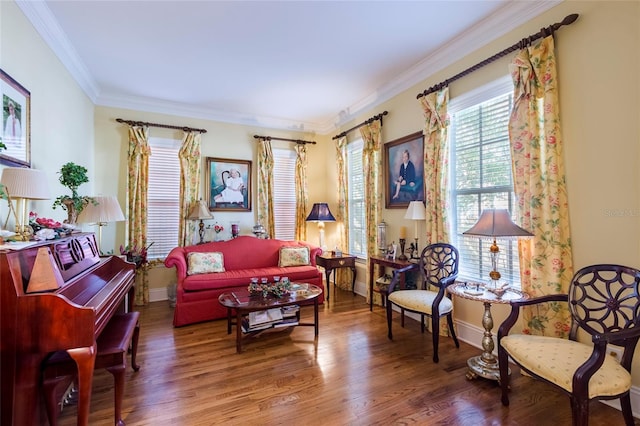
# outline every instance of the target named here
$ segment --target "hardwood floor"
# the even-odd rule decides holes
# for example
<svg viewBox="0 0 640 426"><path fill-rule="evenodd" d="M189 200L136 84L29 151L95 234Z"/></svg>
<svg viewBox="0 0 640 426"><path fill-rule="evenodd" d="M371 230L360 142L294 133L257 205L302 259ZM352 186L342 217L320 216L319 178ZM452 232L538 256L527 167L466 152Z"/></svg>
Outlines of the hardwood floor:
<svg viewBox="0 0 640 426"><path fill-rule="evenodd" d="M464 343L457 350L449 338L441 338L439 364L432 363L431 334L420 334L418 323L409 319L405 329L400 328L399 319L394 325L394 341L387 340L385 312L380 306L370 312L364 298L339 289L320 310L320 338L314 343L312 327L303 327L265 333L247 343L242 354L236 354L234 335L226 335L226 321L216 321L178 328L171 327L172 311L167 302L155 302L141 309L141 331L138 358L141 368L136 374L128 367L122 418L130 425L454 425L571 425L571 419L568 398L548 386L513 372L510 408L500 404L500 390L496 382L480 379L468 381L465 377L467 359L480 353L479 349ZM113 425L113 379L106 371L96 371L91 406L90 425ZM623 424L621 411L596 402L591 404L591 425ZM72 405L65 408L59 419L59 425L75 425L76 407ZM312 321L313 307L304 307L302 316Z"/></svg>

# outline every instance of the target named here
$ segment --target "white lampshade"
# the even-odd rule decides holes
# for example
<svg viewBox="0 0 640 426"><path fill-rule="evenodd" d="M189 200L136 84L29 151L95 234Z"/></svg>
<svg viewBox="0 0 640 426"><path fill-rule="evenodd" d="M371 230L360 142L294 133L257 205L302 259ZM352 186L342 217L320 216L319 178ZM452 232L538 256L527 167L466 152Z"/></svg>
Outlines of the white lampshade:
<svg viewBox="0 0 640 426"><path fill-rule="evenodd" d="M125 220L122 210L116 197L112 196L95 196L93 198L97 204L95 205L90 202L84 207L77 220L78 223L96 223L100 224L105 223L121 221Z"/></svg>
<svg viewBox="0 0 640 426"><path fill-rule="evenodd" d="M190 213L186 219L193 220L199 220L212 219L213 215L210 212L204 200L199 200L193 207Z"/></svg>
<svg viewBox="0 0 640 426"><path fill-rule="evenodd" d="M43 171L29 168L7 167L2 170L2 175L0 182L6 187L9 194L14 200L19 198L35 200L43 200L51 198L46 175Z"/></svg>
<svg viewBox="0 0 640 426"><path fill-rule="evenodd" d="M411 201L407 209L404 219L415 220L426 220L426 213L425 215L426 210L425 206L422 201Z"/></svg>
<svg viewBox="0 0 640 426"><path fill-rule="evenodd" d="M514 238L531 237L533 234L517 225L512 221L508 210L504 209L488 209L482 211L481 215L476 224L470 229L464 232L462 235L478 237L487 237L492 239L499 238L503 239L508 238Z"/></svg>

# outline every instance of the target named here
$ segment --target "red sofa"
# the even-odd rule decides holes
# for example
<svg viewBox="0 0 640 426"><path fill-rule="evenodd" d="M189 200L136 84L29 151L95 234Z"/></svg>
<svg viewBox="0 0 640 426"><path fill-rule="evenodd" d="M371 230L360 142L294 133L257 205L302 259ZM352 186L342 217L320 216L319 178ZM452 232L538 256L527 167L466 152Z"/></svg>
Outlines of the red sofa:
<svg viewBox="0 0 640 426"><path fill-rule="evenodd" d="M204 321L226 318L226 309L218 303L218 295L236 288L247 288L251 277L266 277L271 281L274 276L286 276L292 281L304 282L316 285L324 290L322 275L316 265L316 255L321 254L322 250L305 242L270 239L260 239L249 236L241 236L228 241L206 243L199 245L174 248L163 262L167 268L175 267L177 276L176 303L173 323L176 327ZM219 252L223 254L225 272L217 272L192 275L188 275L188 265L187 258L189 252ZM303 246L309 247L309 264L302 266L279 267L279 259L280 247ZM320 297L319 303L324 302L324 293Z"/></svg>

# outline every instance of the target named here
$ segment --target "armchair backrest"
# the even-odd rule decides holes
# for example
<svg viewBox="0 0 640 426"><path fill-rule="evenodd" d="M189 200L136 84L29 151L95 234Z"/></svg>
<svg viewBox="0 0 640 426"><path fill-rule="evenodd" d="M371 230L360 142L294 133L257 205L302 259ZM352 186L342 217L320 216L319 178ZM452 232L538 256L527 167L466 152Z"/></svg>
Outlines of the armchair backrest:
<svg viewBox="0 0 640 426"><path fill-rule="evenodd" d="M599 335L628 329L640 326L640 297L639 293L640 279L640 271L636 269L619 265L606 264L590 265L581 269L575 273L569 288L568 296L572 322L570 334L570 339L575 340L578 328L582 329L591 335ZM633 353L627 354L626 348L634 347L639 337L629 338L624 333L615 338L607 339L608 343L625 347L624 362L628 356L630 365Z"/></svg>
<svg viewBox="0 0 640 426"><path fill-rule="evenodd" d="M459 254L457 249L452 245L445 243L435 243L424 248L421 254L419 264L419 268L422 278L423 287L427 284L435 287L443 291L449 285L454 283L458 274Z"/></svg>

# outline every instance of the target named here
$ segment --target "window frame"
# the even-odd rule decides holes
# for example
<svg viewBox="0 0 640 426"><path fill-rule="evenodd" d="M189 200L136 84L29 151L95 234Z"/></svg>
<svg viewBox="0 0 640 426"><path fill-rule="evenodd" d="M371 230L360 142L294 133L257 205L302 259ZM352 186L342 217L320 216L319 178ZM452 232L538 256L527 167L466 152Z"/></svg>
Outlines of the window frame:
<svg viewBox="0 0 640 426"><path fill-rule="evenodd" d="M368 258L367 247L366 208L366 191L364 187L364 174L362 160L362 153L364 146L364 142L362 138L357 138L347 144L346 151L347 156L346 167L348 194L348 201L347 205L349 221L348 250L349 254L356 256L357 259L365 260ZM353 170L352 170L354 155L358 155L358 160L360 164L360 176L362 188L362 197L357 199L353 197L354 183L353 179L355 178ZM356 201L362 205L362 216L358 218L354 211L357 207L355 205ZM355 249L357 242L363 248L360 250ZM360 237L360 241L356 241L358 234Z"/></svg>

